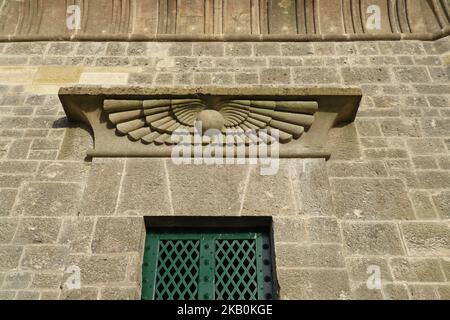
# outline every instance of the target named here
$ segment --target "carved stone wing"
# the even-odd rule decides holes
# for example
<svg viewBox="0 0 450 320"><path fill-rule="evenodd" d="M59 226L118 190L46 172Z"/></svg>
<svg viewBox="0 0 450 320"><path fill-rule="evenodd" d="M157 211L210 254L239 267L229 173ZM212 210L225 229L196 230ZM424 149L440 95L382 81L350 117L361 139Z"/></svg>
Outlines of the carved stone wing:
<svg viewBox="0 0 450 320"><path fill-rule="evenodd" d="M270 134L271 130L278 128L280 143L287 143L295 139L299 139L305 131L307 131L314 121L314 115L318 109L317 102L309 101L225 100L213 106L208 105L201 99L156 99L154 100L105 100L103 107L109 120L115 127L119 135L127 135L131 141L140 141L146 144L169 145L173 144L171 138L174 131L178 129L184 129L193 134L195 121L203 121L203 131L210 129L216 129L221 131L223 135L231 133L239 134L251 131L255 132L256 141L269 141L266 132Z"/></svg>
<svg viewBox="0 0 450 320"><path fill-rule="evenodd" d="M171 135L175 130L183 128L193 133L193 127L197 114L208 107L200 100L196 99L159 99L157 100L105 100L104 105L104 110L108 115L108 119L116 128L118 134L124 135L128 135L129 139L133 141L141 140L145 144L154 144L158 145L165 144L172 145Z"/></svg>
<svg viewBox="0 0 450 320"><path fill-rule="evenodd" d="M280 143L287 143L294 139L298 139L312 124L314 120L314 114L318 111L318 106L317 102L309 101L263 101L241 100L224 101L221 105L220 111L225 119L225 127L233 129L238 132L245 132L249 130L257 131L261 129L266 129L270 134L270 130L275 129L279 130Z"/></svg>

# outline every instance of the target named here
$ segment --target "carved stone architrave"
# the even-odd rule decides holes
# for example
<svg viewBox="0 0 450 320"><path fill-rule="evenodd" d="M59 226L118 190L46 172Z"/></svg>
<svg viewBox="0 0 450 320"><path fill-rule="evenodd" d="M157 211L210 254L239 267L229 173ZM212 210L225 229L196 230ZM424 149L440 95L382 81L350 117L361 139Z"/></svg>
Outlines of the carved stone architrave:
<svg viewBox="0 0 450 320"><path fill-rule="evenodd" d="M174 143L171 137L176 130L182 129L193 135L196 121L202 120L204 133L207 129L215 129L223 134L232 132L241 133L250 130L259 133L254 138L260 141L267 142L264 132L271 132L274 128L279 134L279 157L284 158L329 158L331 154L327 147L328 132L332 127L352 122L355 118L362 95L359 88L229 88L158 89L135 87L102 88L98 87L68 87L60 89L59 96L67 116L70 121L87 123L92 129L95 148L88 152L88 156L97 157L170 157ZM208 145L207 141L201 141L203 146ZM239 145L239 139L233 142Z"/></svg>
<svg viewBox="0 0 450 320"><path fill-rule="evenodd" d="M162 41L316 41L395 40L407 39L422 40L434 40L447 36L450 32L450 5L448 0L268 0L264 1L246 0L38 0L0 0L0 41ZM75 20L78 27L72 27Z"/></svg>

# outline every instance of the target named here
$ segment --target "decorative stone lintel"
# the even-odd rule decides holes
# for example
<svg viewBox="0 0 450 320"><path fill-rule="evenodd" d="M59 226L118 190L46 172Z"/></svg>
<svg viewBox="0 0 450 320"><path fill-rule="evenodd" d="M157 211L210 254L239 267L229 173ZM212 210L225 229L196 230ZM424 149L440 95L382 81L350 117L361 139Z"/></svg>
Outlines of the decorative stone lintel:
<svg viewBox="0 0 450 320"><path fill-rule="evenodd" d="M192 121L205 115L200 110L213 110L214 116L221 119L213 119L212 126L218 123L228 125L231 129L248 127L255 123L261 125L256 130L267 128L280 129L279 158L329 158L332 154L327 148L328 133L330 128L354 121L362 96L361 89L332 87L326 88L267 88L263 87L253 88L173 88L117 87L94 87L77 86L60 88L59 96L69 121L87 123L92 129L95 147L87 153L90 157L171 157L173 144L169 142L174 128L181 125L185 127L193 126ZM180 101L184 103L183 107L193 114L188 120L180 118L174 108L178 107ZM173 125L172 129L162 121L156 121L162 117L154 117L156 107L163 110L169 123ZM232 110L232 119L228 121L226 111L236 105L241 111ZM260 112L265 116L258 117L259 121L251 120L251 115ZM196 110L190 110L191 106L186 101L194 101ZM225 127L215 129L224 131Z"/></svg>

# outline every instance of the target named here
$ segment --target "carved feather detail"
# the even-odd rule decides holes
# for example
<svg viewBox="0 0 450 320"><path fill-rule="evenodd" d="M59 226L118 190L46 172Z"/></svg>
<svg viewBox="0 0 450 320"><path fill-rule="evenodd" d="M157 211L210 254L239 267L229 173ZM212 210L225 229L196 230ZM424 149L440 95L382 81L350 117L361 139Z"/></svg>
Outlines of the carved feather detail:
<svg viewBox="0 0 450 320"><path fill-rule="evenodd" d="M221 131L223 135L228 132L233 132L237 134L254 130L254 135L249 135L242 141L235 139L234 144L266 141L270 140L266 132L270 134L271 130L275 129L279 130L280 143L287 143L301 137L304 132L308 130L313 123L315 114L318 110L318 102L310 101L277 101L255 100L228 100L222 101L213 106L200 99L156 99L152 100L104 100L104 110L110 123L115 126L118 135L126 135L131 141L140 141L145 144L168 145L173 144L172 135L177 129L185 129L193 136L195 121L202 121L205 130L210 129L216 129Z"/></svg>

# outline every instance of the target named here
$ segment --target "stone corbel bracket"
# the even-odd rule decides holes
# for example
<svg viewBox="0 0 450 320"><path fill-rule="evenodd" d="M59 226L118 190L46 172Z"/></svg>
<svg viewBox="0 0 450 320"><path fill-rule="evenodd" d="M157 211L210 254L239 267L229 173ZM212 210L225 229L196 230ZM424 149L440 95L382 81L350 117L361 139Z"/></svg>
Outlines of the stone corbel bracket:
<svg viewBox="0 0 450 320"><path fill-rule="evenodd" d="M195 121L201 119L209 128L221 130L230 129L234 131L268 129L280 129L279 158L329 158L332 154L327 147L328 133L331 128L354 121L362 97L361 90L356 88L180 88L176 89L132 87L82 87L61 87L59 96L68 119L73 122L82 122L92 127L95 148L87 153L90 157L170 157L172 153L171 135L175 129L182 127L192 132Z"/></svg>

